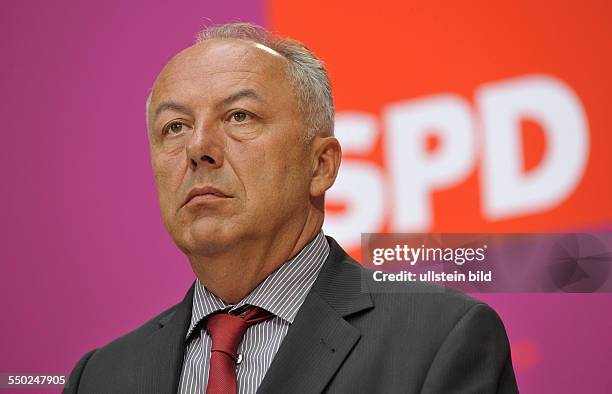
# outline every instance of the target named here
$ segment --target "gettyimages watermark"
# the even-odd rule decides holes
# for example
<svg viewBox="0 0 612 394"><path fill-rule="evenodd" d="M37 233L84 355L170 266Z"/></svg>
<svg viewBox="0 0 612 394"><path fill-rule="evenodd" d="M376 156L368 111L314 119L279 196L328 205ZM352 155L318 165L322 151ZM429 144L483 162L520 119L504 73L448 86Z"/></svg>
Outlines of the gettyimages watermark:
<svg viewBox="0 0 612 394"><path fill-rule="evenodd" d="M371 291L390 292L436 292L451 288L464 292L503 293L581 293L612 292L611 266L612 262L612 232L591 232L587 233L503 233L482 234L465 233L362 233L361 256L362 264L371 269L361 283ZM411 286L406 283L430 283L438 286Z"/></svg>

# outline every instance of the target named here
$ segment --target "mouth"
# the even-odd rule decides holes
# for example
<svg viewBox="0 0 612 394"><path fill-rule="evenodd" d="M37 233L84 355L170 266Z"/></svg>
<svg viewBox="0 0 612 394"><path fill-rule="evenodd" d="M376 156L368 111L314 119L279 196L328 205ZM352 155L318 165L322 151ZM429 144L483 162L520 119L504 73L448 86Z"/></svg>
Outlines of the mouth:
<svg viewBox="0 0 612 394"><path fill-rule="evenodd" d="M186 200L184 201L183 206L191 204L202 203L222 200L232 198L232 196L228 195L220 190L211 186L205 186L191 189L187 196Z"/></svg>

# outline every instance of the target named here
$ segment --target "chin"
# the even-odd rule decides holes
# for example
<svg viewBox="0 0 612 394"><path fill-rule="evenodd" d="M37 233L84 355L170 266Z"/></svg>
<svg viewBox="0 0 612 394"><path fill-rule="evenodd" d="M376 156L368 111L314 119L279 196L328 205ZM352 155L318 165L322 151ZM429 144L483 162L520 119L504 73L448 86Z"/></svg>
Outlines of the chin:
<svg viewBox="0 0 612 394"><path fill-rule="evenodd" d="M220 223L216 220L214 224L207 220L198 220L197 222L184 229L183 241L180 246L187 254L212 255L222 252L231 246L237 237L233 232L229 231L231 226L228 226L227 223Z"/></svg>

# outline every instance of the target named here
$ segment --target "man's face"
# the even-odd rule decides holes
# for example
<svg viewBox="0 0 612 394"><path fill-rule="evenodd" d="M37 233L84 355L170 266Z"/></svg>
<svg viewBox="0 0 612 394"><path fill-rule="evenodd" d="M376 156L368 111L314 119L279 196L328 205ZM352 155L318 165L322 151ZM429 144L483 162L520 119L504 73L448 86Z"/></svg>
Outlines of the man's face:
<svg viewBox="0 0 612 394"><path fill-rule="evenodd" d="M149 113L150 138L152 161L164 223L178 246L187 253L208 255L223 251L241 242L273 237L291 222L304 221L308 210L313 155L303 142L304 127L294 90L286 76L287 60L266 47L250 42L231 39L211 39L182 51L162 70L153 87Z"/></svg>

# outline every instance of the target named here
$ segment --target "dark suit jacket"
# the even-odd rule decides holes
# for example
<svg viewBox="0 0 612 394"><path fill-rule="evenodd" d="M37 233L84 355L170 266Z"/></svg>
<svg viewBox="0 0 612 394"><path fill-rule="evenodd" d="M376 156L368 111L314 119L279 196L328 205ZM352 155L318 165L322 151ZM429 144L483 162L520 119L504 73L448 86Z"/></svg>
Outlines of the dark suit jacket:
<svg viewBox="0 0 612 394"><path fill-rule="evenodd" d="M372 274L349 257L333 239L328 237L331 248L329 256L279 349L259 389L258 393L518 393L511 361L509 344L501 319L489 306L459 293L426 284L382 282L373 281ZM101 348L85 354L73 369L64 393L176 393L182 368L186 332L190 320L193 292L193 285L182 301L137 329Z"/></svg>

